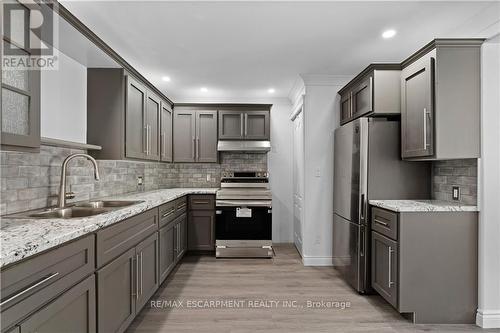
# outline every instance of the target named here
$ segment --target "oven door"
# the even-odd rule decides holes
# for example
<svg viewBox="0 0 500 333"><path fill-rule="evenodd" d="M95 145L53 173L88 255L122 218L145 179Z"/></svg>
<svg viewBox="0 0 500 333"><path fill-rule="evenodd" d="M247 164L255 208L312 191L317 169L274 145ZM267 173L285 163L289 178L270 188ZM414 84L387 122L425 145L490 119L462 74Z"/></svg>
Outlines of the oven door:
<svg viewBox="0 0 500 333"><path fill-rule="evenodd" d="M216 206L216 240L272 240L272 210L270 207L248 206Z"/></svg>

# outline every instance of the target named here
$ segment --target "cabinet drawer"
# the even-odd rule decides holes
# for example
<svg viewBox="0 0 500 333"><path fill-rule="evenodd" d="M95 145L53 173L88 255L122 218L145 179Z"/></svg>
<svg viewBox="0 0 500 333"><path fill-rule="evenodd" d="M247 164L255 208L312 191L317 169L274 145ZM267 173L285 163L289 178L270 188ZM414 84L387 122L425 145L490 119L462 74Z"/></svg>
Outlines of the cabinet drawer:
<svg viewBox="0 0 500 333"><path fill-rule="evenodd" d="M166 225L170 222L174 220L176 216L175 211L176 211L175 202L176 201L171 201L165 204L164 204L159 207L159 215L160 221L159 226L160 228Z"/></svg>
<svg viewBox="0 0 500 333"><path fill-rule="evenodd" d="M213 195L193 195L189 196L189 209L192 210L214 210L215 204L215 199Z"/></svg>
<svg viewBox="0 0 500 333"><path fill-rule="evenodd" d="M137 215L97 232L96 246L97 250L97 267L101 267L108 262L117 257L138 243L145 238L158 230L158 209L153 209Z"/></svg>
<svg viewBox="0 0 500 333"><path fill-rule="evenodd" d="M40 307L94 271L95 265L94 260L95 256L94 235L90 235L83 238L42 254L13 266L2 271L1 288L2 297L1 304L2 330L14 324L27 315Z"/></svg>
<svg viewBox="0 0 500 333"><path fill-rule="evenodd" d="M371 224L372 230L379 232L379 233L388 237L394 240L398 240L398 214L390 211L373 207L372 209Z"/></svg>
<svg viewBox="0 0 500 333"><path fill-rule="evenodd" d="M175 202L176 212L176 216L180 216L181 215L187 211L187 199L185 195L184 197L178 198Z"/></svg>

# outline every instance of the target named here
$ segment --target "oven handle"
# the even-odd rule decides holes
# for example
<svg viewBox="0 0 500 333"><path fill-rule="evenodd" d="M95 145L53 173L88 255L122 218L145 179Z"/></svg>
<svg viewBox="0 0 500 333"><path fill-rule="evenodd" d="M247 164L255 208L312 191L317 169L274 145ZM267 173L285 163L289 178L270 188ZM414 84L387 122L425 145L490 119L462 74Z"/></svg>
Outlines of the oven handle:
<svg viewBox="0 0 500 333"><path fill-rule="evenodd" d="M246 201L246 202L226 200L216 200L216 207L266 207L271 208L272 206L272 201Z"/></svg>

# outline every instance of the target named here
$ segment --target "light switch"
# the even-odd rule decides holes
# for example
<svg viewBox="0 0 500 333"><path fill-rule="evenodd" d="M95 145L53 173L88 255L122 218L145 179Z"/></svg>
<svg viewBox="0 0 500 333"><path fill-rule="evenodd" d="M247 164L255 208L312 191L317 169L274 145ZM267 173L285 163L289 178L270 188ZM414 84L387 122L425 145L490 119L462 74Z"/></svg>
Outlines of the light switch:
<svg viewBox="0 0 500 333"><path fill-rule="evenodd" d="M211 175L209 174L207 174L206 178L207 182L210 182L211 180Z"/></svg>
<svg viewBox="0 0 500 333"><path fill-rule="evenodd" d="M315 177L319 178L320 176L321 178L321 173L320 168L316 168L315 173Z"/></svg>
<svg viewBox="0 0 500 333"><path fill-rule="evenodd" d="M452 199L455 200L459 200L460 196L460 188L457 186L453 186L452 189Z"/></svg>

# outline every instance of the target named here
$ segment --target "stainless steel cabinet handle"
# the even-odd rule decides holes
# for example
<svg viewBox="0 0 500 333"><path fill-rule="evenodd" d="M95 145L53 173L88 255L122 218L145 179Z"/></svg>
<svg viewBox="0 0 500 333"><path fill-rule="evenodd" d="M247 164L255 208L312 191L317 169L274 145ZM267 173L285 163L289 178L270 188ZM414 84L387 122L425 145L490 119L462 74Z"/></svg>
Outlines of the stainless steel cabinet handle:
<svg viewBox="0 0 500 333"><path fill-rule="evenodd" d="M243 114L240 114L240 136L244 137L242 136L244 135L243 132L244 134L243 130L244 126Z"/></svg>
<svg viewBox="0 0 500 333"><path fill-rule="evenodd" d="M168 216L175 212L175 208L172 209L163 214L162 217L163 218Z"/></svg>
<svg viewBox="0 0 500 333"><path fill-rule="evenodd" d="M371 75L369 78L369 106L370 110L368 111L372 112L373 110L373 78Z"/></svg>
<svg viewBox="0 0 500 333"><path fill-rule="evenodd" d="M140 293L142 296L143 292L143 253L141 250L140 255L140 275L141 279L140 284Z"/></svg>
<svg viewBox="0 0 500 333"><path fill-rule="evenodd" d="M391 246L389 246L388 249L388 287L391 288L394 283L392 280L392 253L394 252Z"/></svg>
<svg viewBox="0 0 500 333"><path fill-rule="evenodd" d="M425 108L423 108L423 147L425 151L427 148L427 109Z"/></svg>
<svg viewBox="0 0 500 333"><path fill-rule="evenodd" d="M385 227L388 227L389 224L380 220L379 220L375 218L374 220L376 223L381 225Z"/></svg>
<svg viewBox="0 0 500 333"><path fill-rule="evenodd" d="M11 302L32 290L46 283L52 279L59 275L59 271L54 273L50 274L44 278L33 284L27 287L21 291L10 297L0 303L0 307L2 307L7 304Z"/></svg>
<svg viewBox="0 0 500 333"><path fill-rule="evenodd" d="M144 142L144 148L143 152L147 155L148 150L147 145L148 145L147 140L147 126L148 125L144 126L143 138Z"/></svg>
<svg viewBox="0 0 500 333"><path fill-rule="evenodd" d="M349 118L351 118L352 117L354 113L354 109L353 94L354 93L350 92L350 96L349 99L350 103Z"/></svg>
<svg viewBox="0 0 500 333"><path fill-rule="evenodd" d="M163 131L160 135L161 147L161 156L164 157L165 155L165 135Z"/></svg>
<svg viewBox="0 0 500 333"><path fill-rule="evenodd" d="M192 150L192 157L194 161L196 157L195 154L195 138L193 135L192 139L193 143Z"/></svg>
<svg viewBox="0 0 500 333"><path fill-rule="evenodd" d="M195 204L208 204L211 202L208 200L197 200L192 202Z"/></svg>
<svg viewBox="0 0 500 333"><path fill-rule="evenodd" d="M248 134L248 114L245 113L244 132L245 138Z"/></svg>
<svg viewBox="0 0 500 333"><path fill-rule="evenodd" d="M139 255L137 253L136 255L136 292L135 290L136 299L140 298L139 297L139 257L138 259Z"/></svg>
<svg viewBox="0 0 500 333"><path fill-rule="evenodd" d="M196 159L198 160L200 156L200 146L199 148L200 142L199 137L197 137L196 140Z"/></svg>

